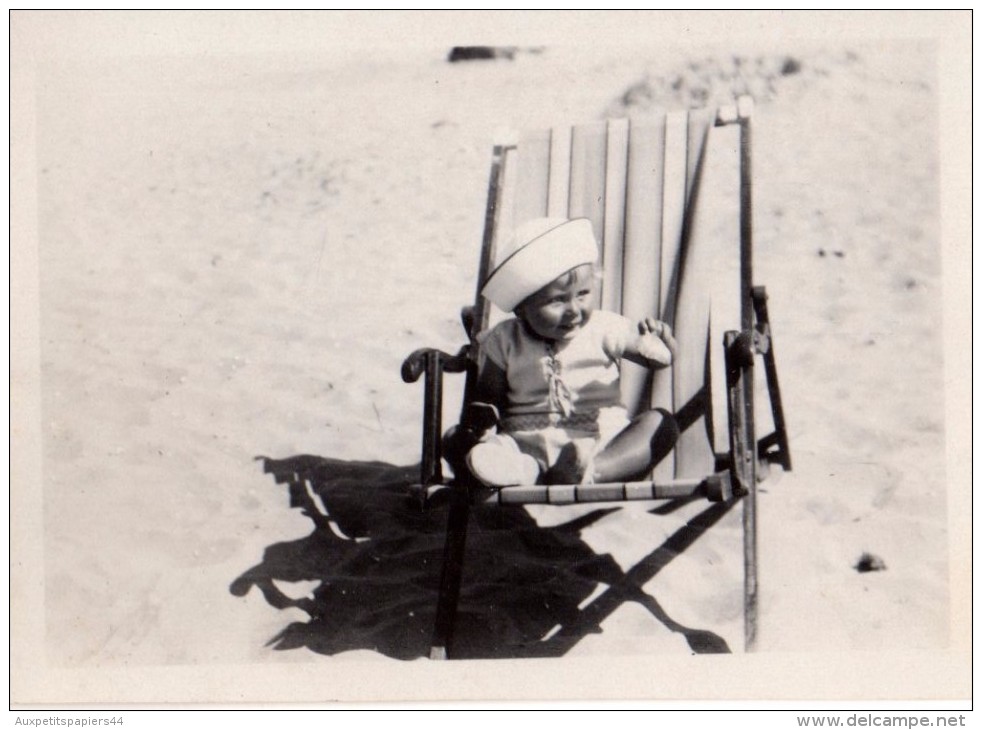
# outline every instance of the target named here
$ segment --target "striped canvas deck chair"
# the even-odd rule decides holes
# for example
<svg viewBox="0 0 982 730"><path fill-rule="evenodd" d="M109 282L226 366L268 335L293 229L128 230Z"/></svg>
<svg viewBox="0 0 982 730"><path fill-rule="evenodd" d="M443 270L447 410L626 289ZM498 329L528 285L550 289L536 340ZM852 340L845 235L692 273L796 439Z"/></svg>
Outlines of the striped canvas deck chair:
<svg viewBox="0 0 982 730"><path fill-rule="evenodd" d="M658 406L673 412L682 431L672 454L641 482L581 485L524 485L500 489L489 497L465 476L451 481L449 520L431 658L448 656L461 581L468 512L476 495L505 504L674 499L699 497L715 501L744 500L745 645L752 650L756 632L756 485L765 465L774 462L791 469L764 290L754 286L752 271L751 136L752 101L743 97L732 107L665 114L643 119L619 119L533 133L494 148L477 291L495 265L500 242L521 222L542 216L589 217L601 246L603 274L600 308L620 312L634 321L651 314L672 325L679 348L673 366L653 373L625 361L622 371L622 397L631 412ZM501 315L478 294L474 306L465 309L463 320L470 343L454 356L431 348L416 351L403 363L403 379L411 383L425 375L422 467L417 494L421 502L445 485L441 463L442 373L466 372L463 419L467 418L480 355L476 337ZM754 363L762 355L771 408L763 410L774 431L760 439L755 428Z"/></svg>

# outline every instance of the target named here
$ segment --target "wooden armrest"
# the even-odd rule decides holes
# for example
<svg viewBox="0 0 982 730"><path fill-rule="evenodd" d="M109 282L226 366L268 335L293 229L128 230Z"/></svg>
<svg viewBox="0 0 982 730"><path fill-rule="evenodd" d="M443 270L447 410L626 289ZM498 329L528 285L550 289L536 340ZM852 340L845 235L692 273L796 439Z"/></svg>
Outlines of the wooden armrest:
<svg viewBox="0 0 982 730"><path fill-rule="evenodd" d="M455 356L437 349L429 348L422 348L415 351L408 356L403 363L401 370L402 379L407 383L415 382L426 372L426 362L429 357L433 356L437 357L439 368L444 372L458 373L466 370L468 362L469 346L465 344Z"/></svg>

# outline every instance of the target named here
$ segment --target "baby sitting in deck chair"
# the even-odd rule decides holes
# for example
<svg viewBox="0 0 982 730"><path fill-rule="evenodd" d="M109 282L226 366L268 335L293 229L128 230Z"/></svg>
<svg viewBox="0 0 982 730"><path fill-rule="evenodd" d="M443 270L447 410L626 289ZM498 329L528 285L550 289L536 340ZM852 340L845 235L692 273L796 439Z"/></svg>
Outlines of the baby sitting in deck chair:
<svg viewBox="0 0 982 730"><path fill-rule="evenodd" d="M481 292L485 298L516 317L503 321L480 337L483 355L474 404L497 417L497 432L483 437L466 455L466 465L478 480L491 488L522 484L587 484L640 479L673 448L679 432L673 416L659 408L629 419L620 394L620 365L622 357L652 369L667 367L672 361L675 345L669 326L651 317L635 323L620 315L595 309L600 275L596 265L598 249L590 220L545 218L530 221L516 231L513 251L490 275Z"/></svg>

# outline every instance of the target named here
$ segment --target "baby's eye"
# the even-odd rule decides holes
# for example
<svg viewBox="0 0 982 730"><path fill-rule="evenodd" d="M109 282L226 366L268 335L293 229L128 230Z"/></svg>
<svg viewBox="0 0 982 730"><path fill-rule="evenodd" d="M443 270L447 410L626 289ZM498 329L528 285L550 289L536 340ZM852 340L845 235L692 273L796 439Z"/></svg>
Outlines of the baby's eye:
<svg viewBox="0 0 982 730"><path fill-rule="evenodd" d="M578 298L583 299L589 297L592 293L592 289L584 289L577 293Z"/></svg>

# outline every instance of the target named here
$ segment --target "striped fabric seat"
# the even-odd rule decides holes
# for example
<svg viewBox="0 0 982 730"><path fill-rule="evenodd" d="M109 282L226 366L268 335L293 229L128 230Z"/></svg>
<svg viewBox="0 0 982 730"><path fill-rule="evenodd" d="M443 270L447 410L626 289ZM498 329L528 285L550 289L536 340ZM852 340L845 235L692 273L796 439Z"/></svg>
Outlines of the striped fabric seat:
<svg viewBox="0 0 982 730"><path fill-rule="evenodd" d="M721 345L724 331L740 329L740 119L733 109L721 114L701 110L690 112L675 112L639 120L620 119L524 134L516 144L498 148L498 181L488 205L495 210L489 267L494 268L499 245L515 227L530 219L543 216L590 218L602 250L603 273L601 307L637 320L650 314L671 324L679 346L675 365L654 375L631 363L625 363L622 378L623 399L632 414L649 407L661 407L677 414L683 432L673 455L656 468L654 479L689 478L713 473L717 454L729 452L724 363ZM487 310L487 322L492 324L503 315Z"/></svg>

